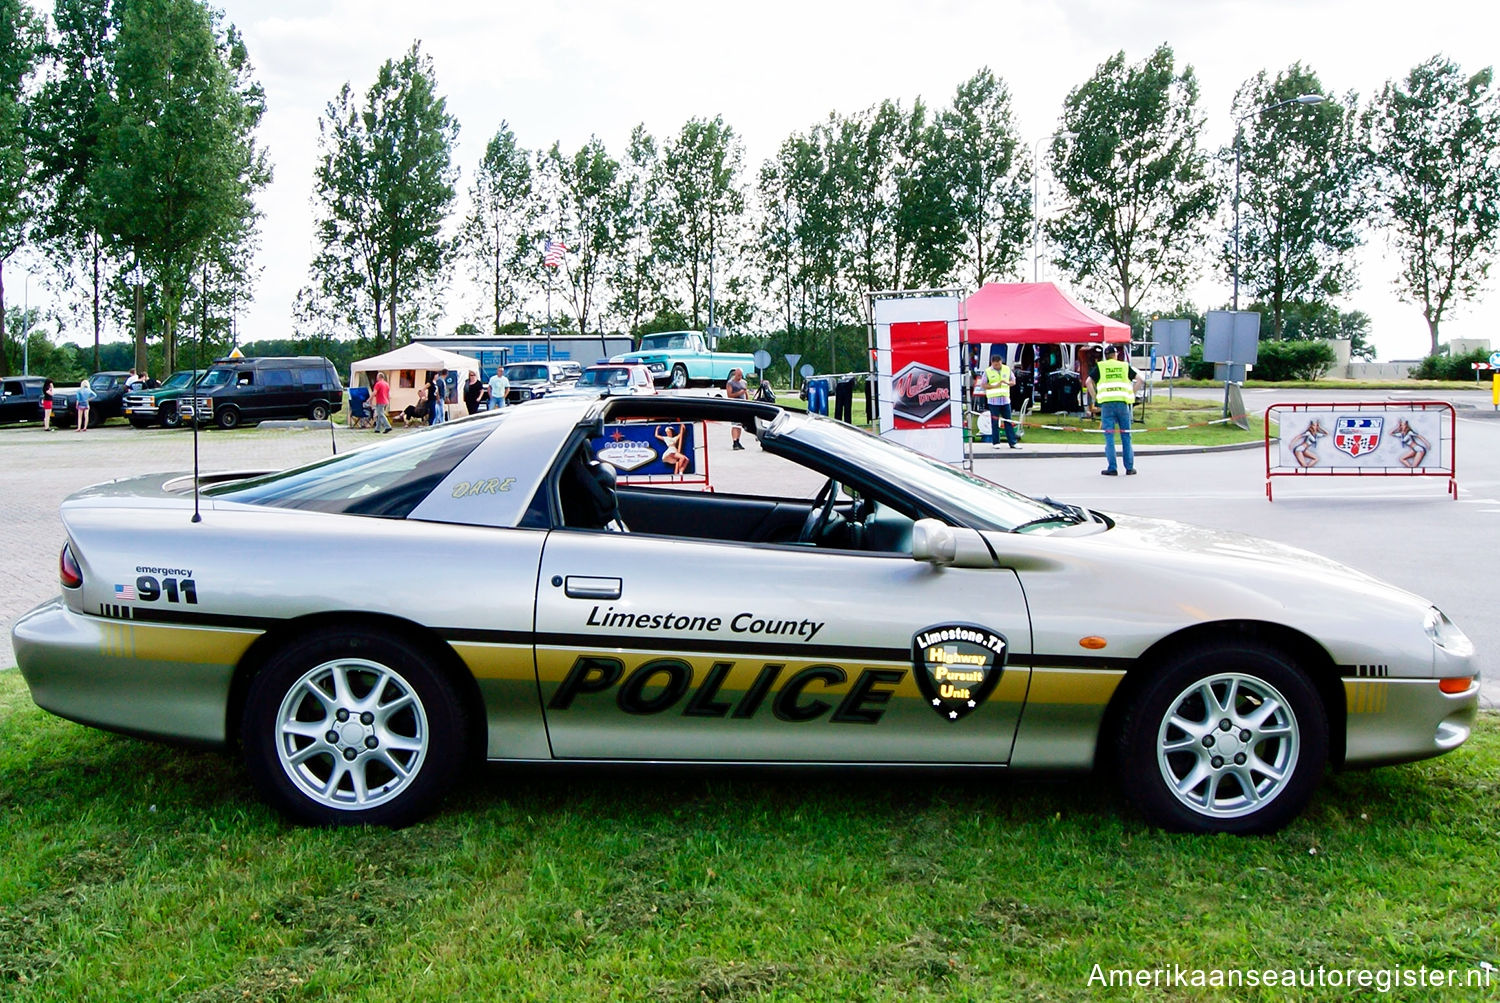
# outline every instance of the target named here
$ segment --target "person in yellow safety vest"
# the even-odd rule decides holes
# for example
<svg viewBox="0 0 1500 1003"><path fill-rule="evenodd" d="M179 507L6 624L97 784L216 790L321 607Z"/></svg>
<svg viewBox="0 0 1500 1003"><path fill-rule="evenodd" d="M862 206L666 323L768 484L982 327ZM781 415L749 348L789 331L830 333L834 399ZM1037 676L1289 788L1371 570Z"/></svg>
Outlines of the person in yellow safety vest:
<svg viewBox="0 0 1500 1003"><path fill-rule="evenodd" d="M1010 449L1021 449L1014 423L1011 419L1011 387L1016 382L1013 372L998 351L991 355L989 367L985 370L983 390L986 400L986 405L992 421L991 444L998 447L1002 426Z"/></svg>
<svg viewBox="0 0 1500 1003"><path fill-rule="evenodd" d="M1109 347L1109 357L1091 368L1087 381L1088 391L1100 406L1102 427L1105 439L1107 468L1100 472L1106 476L1118 476L1114 438L1115 430L1119 431L1122 442L1125 471L1128 476L1136 473L1131 437L1132 409L1137 389L1141 386L1141 376L1124 359L1124 348L1118 345Z"/></svg>

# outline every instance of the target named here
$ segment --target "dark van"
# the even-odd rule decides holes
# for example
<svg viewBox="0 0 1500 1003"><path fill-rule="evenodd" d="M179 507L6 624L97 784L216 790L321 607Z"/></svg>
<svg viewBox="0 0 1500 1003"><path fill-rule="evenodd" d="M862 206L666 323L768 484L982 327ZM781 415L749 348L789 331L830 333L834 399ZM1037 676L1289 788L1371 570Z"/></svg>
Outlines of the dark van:
<svg viewBox="0 0 1500 1003"><path fill-rule="evenodd" d="M211 366L197 385L191 408L184 407L183 414L199 424L215 424L224 429L275 418L324 420L342 408L344 389L333 364L325 357L303 356L299 357L256 357L219 359Z"/></svg>

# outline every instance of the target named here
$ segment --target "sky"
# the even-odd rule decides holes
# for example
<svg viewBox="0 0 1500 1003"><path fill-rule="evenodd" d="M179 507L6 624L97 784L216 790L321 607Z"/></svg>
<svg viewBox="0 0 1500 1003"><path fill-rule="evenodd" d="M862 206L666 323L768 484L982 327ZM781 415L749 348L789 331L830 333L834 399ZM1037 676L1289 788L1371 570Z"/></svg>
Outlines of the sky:
<svg viewBox="0 0 1500 1003"><path fill-rule="evenodd" d="M1481 3L1440 0L1397 5L1386 0L906 0L769 0L747 3L460 0L220 0L226 19L243 32L269 105L259 137L273 160L276 180L261 195L264 271L255 301L238 318L240 341L289 336L292 299L307 280L313 242L311 197L319 117L345 81L362 95L383 61L401 57L416 39L434 63L438 84L461 128L455 156L464 192L488 140L505 120L525 148L575 150L595 134L618 159L638 122L659 138L675 135L689 118L722 115L744 140L748 177L793 132L805 130L834 111L851 114L888 98L946 107L960 83L988 65L1011 89L1020 132L1030 146L1053 131L1065 96L1117 50L1136 63L1165 41L1197 73L1210 150L1230 141L1232 93L1262 68L1272 75L1298 60L1318 73L1329 95L1355 90L1362 99L1438 52L1474 73L1500 54ZM1419 308L1397 300L1385 238L1375 231L1361 255L1360 287L1339 305L1369 313L1380 359L1416 358L1427 353L1428 333ZM1467 306L1443 324L1442 337L1493 337L1500 299L1495 282L1481 303ZM1227 278L1206 275L1191 294L1203 306L1228 301ZM471 310L466 296L449 293L450 328Z"/></svg>

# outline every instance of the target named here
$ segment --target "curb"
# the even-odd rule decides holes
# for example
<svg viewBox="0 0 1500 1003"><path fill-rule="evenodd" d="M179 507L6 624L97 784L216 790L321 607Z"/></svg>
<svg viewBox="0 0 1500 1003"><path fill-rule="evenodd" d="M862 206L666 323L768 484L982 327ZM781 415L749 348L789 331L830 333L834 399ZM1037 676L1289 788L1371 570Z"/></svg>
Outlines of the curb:
<svg viewBox="0 0 1500 1003"><path fill-rule="evenodd" d="M1096 446L1082 446L1074 447L1050 445L1036 448L1028 446L1020 451L994 447L987 444L976 444L973 454L975 459L987 459L1004 457L1014 459L1039 458L1054 458L1080 456L1103 456L1103 441ZM1253 440L1249 442L1202 446L1186 444L1176 445L1145 445L1133 447L1134 455L1175 455L1228 452L1264 448L1264 440Z"/></svg>

